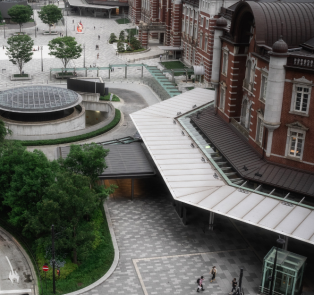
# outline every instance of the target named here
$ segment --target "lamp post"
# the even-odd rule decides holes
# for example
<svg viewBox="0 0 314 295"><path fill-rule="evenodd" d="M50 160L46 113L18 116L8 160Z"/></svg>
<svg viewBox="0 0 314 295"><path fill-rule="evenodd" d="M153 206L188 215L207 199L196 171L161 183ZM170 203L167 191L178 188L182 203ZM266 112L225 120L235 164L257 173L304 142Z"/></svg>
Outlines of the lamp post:
<svg viewBox="0 0 314 295"><path fill-rule="evenodd" d="M84 62L83 66L85 69L85 43L83 44L84 54Z"/></svg>
<svg viewBox="0 0 314 295"><path fill-rule="evenodd" d="M277 261L277 247L275 247L275 255L274 262L273 266L272 275L268 277L268 279L271 283L270 289L269 291L269 295L273 295L273 291L275 278L275 274ZM285 245L285 240L283 239L279 236L279 237L276 241L278 245L283 247L284 243Z"/></svg>
<svg viewBox="0 0 314 295"><path fill-rule="evenodd" d="M52 230L51 228L52 232L52 256L53 272L53 291L54 295L56 293L55 286L55 256L54 241L54 225L52 225Z"/></svg>
<svg viewBox="0 0 314 295"><path fill-rule="evenodd" d="M41 50L41 69L43 73L43 54L42 49L43 51L43 46L40 46Z"/></svg>
<svg viewBox="0 0 314 295"><path fill-rule="evenodd" d="M4 38L6 38L5 33L5 20L3 20L4 26Z"/></svg>

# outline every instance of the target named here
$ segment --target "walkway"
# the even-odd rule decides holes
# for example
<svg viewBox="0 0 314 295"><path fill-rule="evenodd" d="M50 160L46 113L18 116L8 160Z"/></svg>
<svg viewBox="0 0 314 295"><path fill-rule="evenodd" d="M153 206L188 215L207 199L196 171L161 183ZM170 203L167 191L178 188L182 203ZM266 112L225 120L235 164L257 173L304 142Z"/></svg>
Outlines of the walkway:
<svg viewBox="0 0 314 295"><path fill-rule="evenodd" d="M111 277L104 283L84 294L92 295L111 294L133 295L152 294L196 294L196 279L201 275L205 276L205 290L202 294L221 295L229 293L231 280L239 275L240 267L244 268L244 274L243 285L245 294L256 294L260 282L261 268L261 263L228 219L223 217L217 217L217 222L220 226L214 231L207 230L203 233L204 225L200 219L195 219L195 215L190 215L190 224L184 227L172 204L168 191L160 177L136 183L137 193L141 188L141 195L136 197L134 201L120 197L116 197L107 201L120 252L120 260L117 268ZM214 264L218 268L217 282L209 284L209 271ZM204 222L208 221L204 215ZM197 212L197 216L203 216Z"/></svg>

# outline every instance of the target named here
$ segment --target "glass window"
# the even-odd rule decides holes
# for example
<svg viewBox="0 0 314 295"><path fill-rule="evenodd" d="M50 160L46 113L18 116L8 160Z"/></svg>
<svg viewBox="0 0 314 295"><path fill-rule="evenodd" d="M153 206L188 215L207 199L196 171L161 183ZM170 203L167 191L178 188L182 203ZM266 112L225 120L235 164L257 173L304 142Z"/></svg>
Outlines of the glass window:
<svg viewBox="0 0 314 295"><path fill-rule="evenodd" d="M220 109L224 110L225 100L225 89L223 88L221 88L220 99L220 106L219 104Z"/></svg>
<svg viewBox="0 0 314 295"><path fill-rule="evenodd" d="M199 44L200 49L202 49L202 41L203 37L204 36L200 35L200 39Z"/></svg>
<svg viewBox="0 0 314 295"><path fill-rule="evenodd" d="M208 39L206 36L205 38L204 51L207 52L207 49Z"/></svg>
<svg viewBox="0 0 314 295"><path fill-rule="evenodd" d="M223 54L223 61L222 72L223 74L227 74L228 64L228 54L229 53L225 52Z"/></svg>
<svg viewBox="0 0 314 295"><path fill-rule="evenodd" d="M192 38L193 34L193 24L191 24L190 31L190 35Z"/></svg>
<svg viewBox="0 0 314 295"><path fill-rule="evenodd" d="M291 156L300 158L302 153L303 147L304 135L303 133L295 132L291 131L293 132L290 132L290 146L289 155Z"/></svg>
<svg viewBox="0 0 314 295"><path fill-rule="evenodd" d="M262 120L259 116L257 119L256 139L256 141L260 144L262 144L263 136L263 132L264 128Z"/></svg>
<svg viewBox="0 0 314 295"><path fill-rule="evenodd" d="M195 19L199 18L198 17L198 13L196 11L195 13Z"/></svg>
<svg viewBox="0 0 314 295"><path fill-rule="evenodd" d="M309 99L309 88L307 87L303 87L297 86L296 89L295 105L294 110L297 111L303 112L307 112L308 105Z"/></svg>
<svg viewBox="0 0 314 295"><path fill-rule="evenodd" d="M209 19L206 19L206 29L208 29L209 25Z"/></svg>
<svg viewBox="0 0 314 295"><path fill-rule="evenodd" d="M265 100L266 98L267 82L267 77L263 75L262 74L261 89L261 96L260 94L261 99Z"/></svg>
<svg viewBox="0 0 314 295"><path fill-rule="evenodd" d="M202 16L201 19L200 26L204 26L203 25L204 18Z"/></svg>

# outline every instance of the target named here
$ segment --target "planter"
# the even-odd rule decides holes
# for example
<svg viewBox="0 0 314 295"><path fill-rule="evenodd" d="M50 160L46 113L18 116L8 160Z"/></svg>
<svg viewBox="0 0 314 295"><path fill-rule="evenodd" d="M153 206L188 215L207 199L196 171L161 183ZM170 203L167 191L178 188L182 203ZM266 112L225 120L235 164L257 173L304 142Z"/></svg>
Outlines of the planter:
<svg viewBox="0 0 314 295"><path fill-rule="evenodd" d="M134 52L122 52L118 54L120 55L121 53L121 55L125 54L126 55L134 55L143 53L147 52L151 50L150 48L147 49L142 51Z"/></svg>
<svg viewBox="0 0 314 295"><path fill-rule="evenodd" d="M25 32L17 32L13 34L14 36L23 35L27 35L27 33Z"/></svg>
<svg viewBox="0 0 314 295"><path fill-rule="evenodd" d="M49 31L45 31L44 30L43 35L57 35L60 34L56 31L52 31L50 34Z"/></svg>
<svg viewBox="0 0 314 295"><path fill-rule="evenodd" d="M30 80L32 79L31 75L27 74L21 74L23 75L17 74L13 74L13 76L12 74L10 78L12 82L13 81L26 80Z"/></svg>
<svg viewBox="0 0 314 295"><path fill-rule="evenodd" d="M76 77L73 73L74 72L62 72L64 73L58 72L60 73L56 73L55 78L58 79L64 79Z"/></svg>

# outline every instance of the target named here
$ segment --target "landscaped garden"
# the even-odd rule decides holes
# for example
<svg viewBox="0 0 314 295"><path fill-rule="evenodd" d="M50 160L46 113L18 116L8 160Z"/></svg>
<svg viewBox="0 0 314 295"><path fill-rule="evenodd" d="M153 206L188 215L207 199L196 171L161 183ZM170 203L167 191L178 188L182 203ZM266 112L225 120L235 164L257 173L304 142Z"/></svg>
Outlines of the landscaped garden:
<svg viewBox="0 0 314 295"><path fill-rule="evenodd" d="M120 31L119 38L113 33L112 32L109 39L109 43L112 44L117 42L117 51L120 53L129 53L138 52L146 50L147 49L143 48L141 42L133 35L135 35L135 31L131 29L129 29L127 37L124 30Z"/></svg>
<svg viewBox="0 0 314 295"><path fill-rule="evenodd" d="M127 24L132 22L127 18L120 18L122 19L118 19L115 21L119 24Z"/></svg>
<svg viewBox="0 0 314 295"><path fill-rule="evenodd" d="M51 225L54 225L55 235L56 287L56 294L62 294L74 291L87 286L99 279L109 270L114 258L114 250L103 207L103 201L115 190L115 186L106 187L98 184L98 176L106 167L105 158L109 151L94 143L87 145L72 145L68 156L54 161L49 161L42 151L35 150L30 152L18 142L5 139L5 136L10 132L0 120L0 209L1 213L0 224L20 240L21 235L23 239L22 246L28 244L27 252L31 251L39 269L46 263L49 268L47 275L47 292L45 284L39 285L40 293L52 294L52 252ZM40 269L41 283L46 276Z"/></svg>
<svg viewBox="0 0 314 295"><path fill-rule="evenodd" d="M185 69L188 67L185 65L180 61L167 61L165 62L160 62L160 63L164 68L169 70L180 69ZM174 73L174 76L178 76L185 75L185 73L183 70L182 72L176 73Z"/></svg>
<svg viewBox="0 0 314 295"><path fill-rule="evenodd" d="M99 99L103 101L110 101L111 94L110 92L108 95L104 96L100 96L100 97ZM119 97L114 94L113 93L112 99L111 101L118 102L120 101Z"/></svg>

